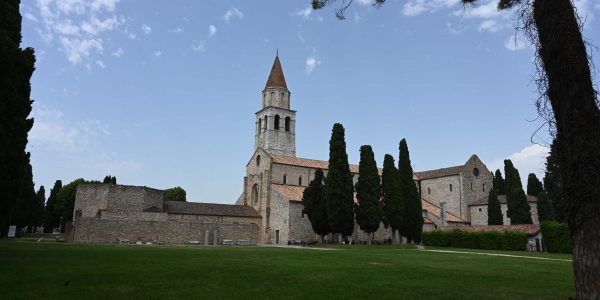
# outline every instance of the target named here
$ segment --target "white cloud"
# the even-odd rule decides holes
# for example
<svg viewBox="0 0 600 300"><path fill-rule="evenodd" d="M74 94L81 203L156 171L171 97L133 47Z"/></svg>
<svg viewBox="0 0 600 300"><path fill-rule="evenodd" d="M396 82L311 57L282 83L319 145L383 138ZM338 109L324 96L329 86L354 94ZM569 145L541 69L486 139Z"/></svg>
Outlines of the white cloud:
<svg viewBox="0 0 600 300"><path fill-rule="evenodd" d="M152 32L152 28L148 25L147 24L143 24L141 28L143 32L147 35L151 33Z"/></svg>
<svg viewBox="0 0 600 300"><path fill-rule="evenodd" d="M116 57L117 57L117 58L122 56L126 52L121 48L119 48L111 54Z"/></svg>
<svg viewBox="0 0 600 300"><path fill-rule="evenodd" d="M203 42L200 42L200 43L196 45L192 45L192 50L195 52L203 52L205 50L205 46Z"/></svg>
<svg viewBox="0 0 600 300"><path fill-rule="evenodd" d="M169 30L167 30L171 33L179 33L183 32L183 28L179 27L174 28Z"/></svg>
<svg viewBox="0 0 600 300"><path fill-rule="evenodd" d="M460 16L474 18L484 18L486 19L501 16L502 12L498 10L498 0L488 0L488 2L484 4L480 5L476 4L465 6L464 9L456 10L454 13L455 16Z"/></svg>
<svg viewBox="0 0 600 300"><path fill-rule="evenodd" d="M313 10L311 6L309 6L304 9L299 9L294 12L293 15L297 16L301 16L304 20L310 19L310 16Z"/></svg>
<svg viewBox="0 0 600 300"><path fill-rule="evenodd" d="M32 144L47 147L53 150L70 152L83 150L93 141L99 138L110 134L106 125L97 120L89 120L74 122L65 120L63 112L43 106L38 105L33 111L32 114L35 120L34 125L29 134Z"/></svg>
<svg viewBox="0 0 600 300"><path fill-rule="evenodd" d="M69 61L74 64L78 64L86 61L83 65L88 65L92 64L96 61L90 57L94 54L101 54L103 47L103 38L99 35L102 33L112 31L116 29L125 22L125 17L118 17L113 13L119 0L37 0L37 5L39 16L25 16L29 19L39 19L43 27L36 29L42 40L51 46L56 37L60 46L59 50L63 52Z"/></svg>
<svg viewBox="0 0 600 300"><path fill-rule="evenodd" d="M305 71L307 75L310 75L317 66L321 64L321 61L316 59L316 57L315 56L311 56L306 59Z"/></svg>
<svg viewBox="0 0 600 300"><path fill-rule="evenodd" d="M440 9L444 8L448 8L453 6L460 2L460 0L410 0L404 4L401 11L403 15L408 16L416 16L425 12L432 13Z"/></svg>
<svg viewBox="0 0 600 300"><path fill-rule="evenodd" d="M31 13L28 12L24 14L25 19L30 20L28 21L38 22L39 20Z"/></svg>
<svg viewBox="0 0 600 300"><path fill-rule="evenodd" d="M452 23L448 22L446 24L448 32L451 34L455 35L459 35L460 34L468 29L468 26L461 24L452 25Z"/></svg>
<svg viewBox="0 0 600 300"><path fill-rule="evenodd" d="M234 7L233 7L227 11L223 17L226 23L229 23L231 19L231 18L236 17L239 19L242 19L244 15L243 14L238 8Z"/></svg>
<svg viewBox="0 0 600 300"><path fill-rule="evenodd" d="M510 159L518 170L522 181L525 188L526 184L528 173L535 173L539 179L544 178L546 157L549 155L549 148L538 144L533 144L522 149L518 152L510 155L508 157L494 160L488 166L491 172L499 168L503 174L504 172L504 159Z"/></svg>
<svg viewBox="0 0 600 300"><path fill-rule="evenodd" d="M366 6L367 5L372 5L376 2L373 0L357 0L357 3L360 5Z"/></svg>
<svg viewBox="0 0 600 300"><path fill-rule="evenodd" d="M504 44L505 48L511 51L523 50L527 47L527 43L525 39L522 36L518 35L513 35L507 39Z"/></svg>
<svg viewBox="0 0 600 300"><path fill-rule="evenodd" d="M211 37L215 35L217 31L217 30L216 26L215 26L211 24L208 29L209 31L208 37L210 38Z"/></svg>
<svg viewBox="0 0 600 300"><path fill-rule="evenodd" d="M584 21L584 26L588 24L592 19L593 21L594 16L592 8L592 1L588 0L574 0L573 2L576 8L577 13L581 20ZM599 4L596 4L597 9Z"/></svg>
<svg viewBox="0 0 600 300"><path fill-rule="evenodd" d="M96 63L99 67L103 69L107 67L106 66L104 62L99 60L97 60Z"/></svg>
<svg viewBox="0 0 600 300"><path fill-rule="evenodd" d="M492 19L488 19L480 23L479 27L478 25L478 30L480 31L497 32L503 29L503 26L497 22L498 21Z"/></svg>
<svg viewBox="0 0 600 300"><path fill-rule="evenodd" d="M162 51L157 51L153 54L157 57L160 57L162 55Z"/></svg>

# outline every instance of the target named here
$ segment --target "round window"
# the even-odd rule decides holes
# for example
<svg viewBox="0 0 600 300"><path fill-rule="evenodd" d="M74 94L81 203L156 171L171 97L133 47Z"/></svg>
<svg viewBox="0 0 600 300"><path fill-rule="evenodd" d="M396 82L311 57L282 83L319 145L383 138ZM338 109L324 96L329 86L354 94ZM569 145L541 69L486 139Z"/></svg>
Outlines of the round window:
<svg viewBox="0 0 600 300"><path fill-rule="evenodd" d="M256 158L256 162L257 166L260 166L261 158L261 157L259 154Z"/></svg>
<svg viewBox="0 0 600 300"><path fill-rule="evenodd" d="M478 168L474 168L473 171L473 175L477 177L479 174L479 169Z"/></svg>

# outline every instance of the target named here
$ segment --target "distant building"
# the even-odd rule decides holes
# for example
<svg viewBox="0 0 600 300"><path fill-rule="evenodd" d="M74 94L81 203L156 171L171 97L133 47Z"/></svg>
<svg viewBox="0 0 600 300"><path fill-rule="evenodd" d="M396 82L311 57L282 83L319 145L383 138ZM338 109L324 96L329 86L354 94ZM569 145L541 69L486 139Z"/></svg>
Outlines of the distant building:
<svg viewBox="0 0 600 300"><path fill-rule="evenodd" d="M471 225L477 226L480 225L488 225L488 216L487 212L488 198L489 197L485 196L470 204L469 203L469 207L471 218ZM530 212L533 224L539 224L539 221L537 207L537 197L529 195L527 195L527 200L530 207ZM506 195L498 195L498 200L500 204L503 217L503 225L511 225L511 221L507 214L507 200Z"/></svg>

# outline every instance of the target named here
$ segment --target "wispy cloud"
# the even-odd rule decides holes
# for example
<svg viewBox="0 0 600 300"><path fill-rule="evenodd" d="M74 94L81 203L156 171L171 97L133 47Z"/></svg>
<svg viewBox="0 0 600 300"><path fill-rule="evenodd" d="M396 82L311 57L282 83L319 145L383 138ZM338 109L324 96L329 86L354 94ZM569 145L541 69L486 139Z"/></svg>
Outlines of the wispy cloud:
<svg viewBox="0 0 600 300"><path fill-rule="evenodd" d="M107 67L106 66L104 62L100 60L97 60L96 63L99 67L103 69Z"/></svg>
<svg viewBox="0 0 600 300"><path fill-rule="evenodd" d="M306 21L311 20L316 20L320 22L324 21L322 16L318 16L314 17L313 14L314 10L313 9L310 5L303 9L298 9L292 13L292 16L297 16L302 17L302 19Z"/></svg>
<svg viewBox="0 0 600 300"><path fill-rule="evenodd" d="M192 45L192 51L197 52L203 52L205 50L205 46L203 42L199 42L198 44L194 45Z"/></svg>
<svg viewBox="0 0 600 300"><path fill-rule="evenodd" d="M440 9L444 8L448 8L453 6L460 2L460 0L410 0L404 4L401 11L403 15L408 16L415 16L419 15L423 13L432 13Z"/></svg>
<svg viewBox="0 0 600 300"><path fill-rule="evenodd" d="M169 29L168 32L173 33L180 33L184 31L183 28L179 27L175 27L177 28Z"/></svg>
<svg viewBox="0 0 600 300"><path fill-rule="evenodd" d="M156 57L160 57L162 55L162 51L159 50L159 51L154 52L154 54Z"/></svg>
<svg viewBox="0 0 600 300"><path fill-rule="evenodd" d="M215 35L217 31L217 30L216 26L215 26L211 24L208 29L209 32L208 35L209 38Z"/></svg>
<svg viewBox="0 0 600 300"><path fill-rule="evenodd" d="M469 27L465 25L459 23L454 25L452 23L448 22L446 24L447 30L450 34L457 35L458 35L462 33L468 29Z"/></svg>
<svg viewBox="0 0 600 300"><path fill-rule="evenodd" d="M125 52L122 48L118 48L117 50L112 53L112 55L118 58L125 54Z"/></svg>
<svg viewBox="0 0 600 300"><path fill-rule="evenodd" d="M93 141L99 138L110 134L108 127L98 120L87 120L74 122L66 120L62 111L39 105L33 110L32 114L35 120L34 125L28 136L34 145L38 145L49 148L56 151L63 151L67 152L80 151L84 149Z"/></svg>
<svg viewBox="0 0 600 300"><path fill-rule="evenodd" d="M39 20L42 27L35 28L43 41L50 45L57 39L60 49L71 63L78 64L88 59L94 54L101 54L104 48L101 34L115 30L125 22L125 17L116 15L114 11L119 0L92 0L88 1L78 0L37 0L37 16L29 12L24 16L30 20ZM95 60L89 60L85 65L89 65Z"/></svg>
<svg viewBox="0 0 600 300"><path fill-rule="evenodd" d="M223 18L225 22L226 23L228 24L232 18L244 19L243 18L243 13L237 8L235 7L233 7L227 11L224 15Z"/></svg>
<svg viewBox="0 0 600 300"><path fill-rule="evenodd" d="M127 159L122 159L115 151L110 153L103 153L93 159L90 165L94 168L100 171L104 174L122 174L134 172L142 169L144 165L141 163L133 160Z"/></svg>
<svg viewBox="0 0 600 300"><path fill-rule="evenodd" d="M148 35L151 34L152 30L152 29L149 25L145 24L143 24L141 28L144 33L144 34Z"/></svg>
<svg viewBox="0 0 600 300"><path fill-rule="evenodd" d="M498 32L503 29L504 26L496 21L497 20L489 19L480 23L480 25L478 27L478 31Z"/></svg>
<svg viewBox="0 0 600 300"><path fill-rule="evenodd" d="M546 157L549 155L549 148L538 144L534 144L526 147L506 157L493 160L488 166L491 172L499 168L504 174L504 159L510 159L518 170L521 178L521 179L526 187L527 175L530 173L535 173L539 179L544 178Z"/></svg>
<svg viewBox="0 0 600 300"><path fill-rule="evenodd" d="M504 44L505 48L511 51L516 51L525 49L527 46L527 42L523 36L519 35L513 35L507 39Z"/></svg>
<svg viewBox="0 0 600 300"><path fill-rule="evenodd" d="M306 74L309 75L310 75L317 66L321 64L321 61L319 60L313 55L314 56L311 56L306 59L305 70Z"/></svg>

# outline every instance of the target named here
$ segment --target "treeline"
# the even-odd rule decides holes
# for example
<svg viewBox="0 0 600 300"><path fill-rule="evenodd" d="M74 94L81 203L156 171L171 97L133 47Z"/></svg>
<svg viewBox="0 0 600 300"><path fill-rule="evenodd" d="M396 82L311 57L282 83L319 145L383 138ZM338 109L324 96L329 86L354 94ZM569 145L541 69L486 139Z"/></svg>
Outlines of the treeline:
<svg viewBox="0 0 600 300"><path fill-rule="evenodd" d="M315 233L323 237L331 233L337 235L340 243L344 236L351 236L354 230L354 220L358 224L361 230L372 235L379 227L382 222L386 228L390 227L394 233L394 243L400 243L400 235L406 237L408 242L420 243L423 224L421 201L417 188L413 180L413 171L411 166L409 150L405 139L400 140L398 166L396 167L393 155L385 154L381 180L371 145L360 146L359 179L354 187L349 166L345 140L345 131L342 124L336 123L333 127L329 146L329 163L326 177L322 170L316 170L314 179L310 182L303 195L302 200L304 206L303 213L307 215ZM356 195L356 204L354 200Z"/></svg>

